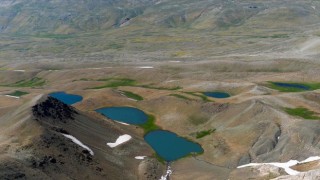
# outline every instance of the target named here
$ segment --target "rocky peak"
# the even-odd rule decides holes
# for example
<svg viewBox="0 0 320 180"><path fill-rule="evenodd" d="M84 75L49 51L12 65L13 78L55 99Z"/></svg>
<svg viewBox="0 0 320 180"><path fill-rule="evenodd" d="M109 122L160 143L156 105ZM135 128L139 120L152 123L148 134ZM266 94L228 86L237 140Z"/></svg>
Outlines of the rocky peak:
<svg viewBox="0 0 320 180"><path fill-rule="evenodd" d="M67 123L67 120L74 119L74 115L79 113L72 107L67 105L60 101L52 97L47 97L47 99L33 106L32 109L33 114L36 119L44 119L48 120L51 119L56 120L59 122Z"/></svg>

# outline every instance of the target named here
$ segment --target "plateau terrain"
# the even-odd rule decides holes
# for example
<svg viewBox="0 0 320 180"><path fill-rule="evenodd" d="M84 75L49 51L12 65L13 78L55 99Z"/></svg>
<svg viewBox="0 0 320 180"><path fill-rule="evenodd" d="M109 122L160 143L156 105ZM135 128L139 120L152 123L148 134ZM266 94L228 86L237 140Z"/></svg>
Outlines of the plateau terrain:
<svg viewBox="0 0 320 180"><path fill-rule="evenodd" d="M154 180L214 180L319 179L320 171L320 1L311 0L93 0L0 0L0 179L67 179Z"/></svg>

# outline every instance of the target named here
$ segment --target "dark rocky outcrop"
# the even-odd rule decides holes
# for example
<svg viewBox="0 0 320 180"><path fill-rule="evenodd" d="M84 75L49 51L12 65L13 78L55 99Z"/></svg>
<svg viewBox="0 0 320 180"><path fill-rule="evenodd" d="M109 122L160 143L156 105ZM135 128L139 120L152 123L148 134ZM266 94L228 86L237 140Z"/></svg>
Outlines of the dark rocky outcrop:
<svg viewBox="0 0 320 180"><path fill-rule="evenodd" d="M74 115L79 113L72 107L67 105L60 101L52 97L48 97L46 100L40 103L39 103L32 107L32 111L35 118L36 117L38 119L52 119L56 120L60 122L66 123L68 121L66 120L74 119Z"/></svg>

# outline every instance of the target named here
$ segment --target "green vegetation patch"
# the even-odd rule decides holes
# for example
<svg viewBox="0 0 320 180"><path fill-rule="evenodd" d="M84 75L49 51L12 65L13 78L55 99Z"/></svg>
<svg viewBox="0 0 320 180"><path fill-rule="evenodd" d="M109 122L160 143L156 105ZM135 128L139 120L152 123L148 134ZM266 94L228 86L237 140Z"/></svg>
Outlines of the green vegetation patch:
<svg viewBox="0 0 320 180"><path fill-rule="evenodd" d="M157 87L150 85L137 85L137 87L141 87L150 89L165 90L179 90L183 88L179 86L171 87Z"/></svg>
<svg viewBox="0 0 320 180"><path fill-rule="evenodd" d="M153 154L153 155L161 164L165 165L166 164L166 160L160 156L156 153Z"/></svg>
<svg viewBox="0 0 320 180"><path fill-rule="evenodd" d="M275 89L282 92L297 92L308 91L313 90L320 89L320 83L305 83L287 82L269 82L269 83L268 87L274 89Z"/></svg>
<svg viewBox="0 0 320 180"><path fill-rule="evenodd" d="M271 38L287 38L291 37L287 34L275 34L271 36L269 37Z"/></svg>
<svg viewBox="0 0 320 180"><path fill-rule="evenodd" d="M39 34L34 37L42 38L57 39L67 39L76 37L76 35L74 34Z"/></svg>
<svg viewBox="0 0 320 180"><path fill-rule="evenodd" d="M143 100L143 97L137 94L133 93L129 91L121 91L122 94L129 98L139 101Z"/></svg>
<svg viewBox="0 0 320 180"><path fill-rule="evenodd" d="M320 83L303 83L303 85L307 86L312 90L320 89Z"/></svg>
<svg viewBox="0 0 320 180"><path fill-rule="evenodd" d="M170 94L169 96L177 97L178 98L186 100L191 100L191 99L185 96L178 94Z"/></svg>
<svg viewBox="0 0 320 180"><path fill-rule="evenodd" d="M5 86L16 87L32 87L41 86L45 85L46 81L43 79L38 77L34 77L34 78L27 80L22 80L12 84L7 85Z"/></svg>
<svg viewBox="0 0 320 180"><path fill-rule="evenodd" d="M185 92L184 93L188 94L198 97L200 97L203 101L210 102L212 101L208 99L208 97L202 94L200 94L193 92Z"/></svg>
<svg viewBox="0 0 320 180"><path fill-rule="evenodd" d="M273 34L275 35L265 36L252 36L255 38L287 38L291 37L287 34Z"/></svg>
<svg viewBox="0 0 320 180"><path fill-rule="evenodd" d="M144 129L144 133L145 135L150 132L156 130L160 129L155 123L155 117L152 115L148 115L148 119L146 123L139 125L140 127Z"/></svg>
<svg viewBox="0 0 320 180"><path fill-rule="evenodd" d="M215 131L217 129L211 129L202 131L196 133L196 138L198 139L206 136L209 135Z"/></svg>
<svg viewBox="0 0 320 180"><path fill-rule="evenodd" d="M320 120L320 117L314 114L316 114L316 113L306 108L300 107L298 108L285 108L285 111L289 114L293 116L296 116L301 117L305 119L315 120L316 119Z"/></svg>
<svg viewBox="0 0 320 180"><path fill-rule="evenodd" d="M97 81L107 81L107 84L104 85L91 88L89 89L97 89L110 88L114 88L122 86L134 86L136 85L136 81L131 79L123 78L115 79L109 78L111 79L107 78L109 79L100 79Z"/></svg>
<svg viewBox="0 0 320 180"><path fill-rule="evenodd" d="M78 79L76 79L71 82L82 81L96 81L94 79L82 78Z"/></svg>
<svg viewBox="0 0 320 180"><path fill-rule="evenodd" d="M171 87L158 87L150 85L141 85L137 84L137 81L132 79L126 78L101 78L103 79L98 79L95 81L102 81L107 82L105 85L93 87L88 89L97 89L110 88L114 88L122 86L126 86L139 87L151 89L164 90L179 90L183 88L179 86Z"/></svg>
<svg viewBox="0 0 320 180"><path fill-rule="evenodd" d="M29 94L28 92L20 91L17 91L13 92L9 94L7 94L7 95L20 97L24 95Z"/></svg>
<svg viewBox="0 0 320 180"><path fill-rule="evenodd" d="M122 44L116 43L112 43L108 45L107 48L108 49L120 49L124 47L124 45Z"/></svg>

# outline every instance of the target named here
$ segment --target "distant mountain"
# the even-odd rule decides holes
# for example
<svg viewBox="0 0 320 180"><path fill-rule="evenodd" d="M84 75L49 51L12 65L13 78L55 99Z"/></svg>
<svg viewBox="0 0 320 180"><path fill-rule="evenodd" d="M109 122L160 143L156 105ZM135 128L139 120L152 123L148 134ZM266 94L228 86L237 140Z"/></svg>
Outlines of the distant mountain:
<svg viewBox="0 0 320 180"><path fill-rule="evenodd" d="M0 7L0 22L1 32L6 33L11 33L32 34L43 33L66 34L87 31L92 31L105 30L119 27L132 19L145 25L157 25L167 27L186 27L198 29L210 29L221 28L225 29L231 27L240 26L243 24L251 24L258 28L262 25L264 29L269 26L273 28L281 28L294 23L301 24L308 24L315 23L317 19L311 19L319 16L319 12L315 10L320 4L313 1L265 1L247 1L201 0L197 1L191 0L92 0L88 1L84 0L31 0L27 1L21 0L2 0ZM281 22L287 24L279 24Z"/></svg>
<svg viewBox="0 0 320 180"><path fill-rule="evenodd" d="M20 0L4 0L0 6L0 23L1 31L5 33L20 33L24 34L47 33L54 33L61 34L73 33L83 31L90 31L102 29L107 29L113 27L117 27L126 20L137 16L143 13L144 9L149 5L153 4L153 2L148 0L93 0L89 1L83 0L57 0L53 1L49 0L32 0L28 1Z"/></svg>

